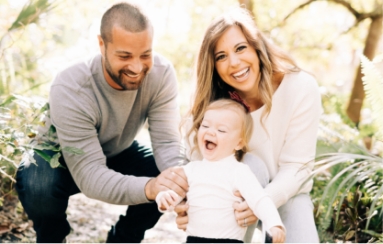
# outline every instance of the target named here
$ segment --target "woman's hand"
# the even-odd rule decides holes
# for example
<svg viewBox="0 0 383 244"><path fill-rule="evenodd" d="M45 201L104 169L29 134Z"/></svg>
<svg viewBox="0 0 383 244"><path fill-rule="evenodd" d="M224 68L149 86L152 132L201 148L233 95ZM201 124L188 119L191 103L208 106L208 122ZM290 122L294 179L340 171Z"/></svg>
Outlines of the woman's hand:
<svg viewBox="0 0 383 244"><path fill-rule="evenodd" d="M283 227L277 226L276 227L272 227L270 230L272 237L273 243L284 243L285 241L285 231L281 228Z"/></svg>
<svg viewBox="0 0 383 244"><path fill-rule="evenodd" d="M245 200L242 202L235 202L233 205L236 220L239 226L246 227L251 225L257 222L258 218L254 215L252 210L251 210ZM233 194L235 195L242 198L242 197L239 191L237 191Z"/></svg>
<svg viewBox="0 0 383 244"><path fill-rule="evenodd" d="M174 209L174 210L177 214L176 221L178 229L180 229L184 231L186 231L187 226L188 222L188 218L187 211L189 207L186 203L185 199L184 201L183 199Z"/></svg>

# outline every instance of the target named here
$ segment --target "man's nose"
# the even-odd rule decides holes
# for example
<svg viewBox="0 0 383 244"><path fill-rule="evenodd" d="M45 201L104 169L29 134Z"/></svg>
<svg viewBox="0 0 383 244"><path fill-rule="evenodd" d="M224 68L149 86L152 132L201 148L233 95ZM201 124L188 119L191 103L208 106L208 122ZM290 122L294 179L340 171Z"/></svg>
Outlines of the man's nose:
<svg viewBox="0 0 383 244"><path fill-rule="evenodd" d="M138 59L134 59L128 66L129 70L137 74L141 73L143 68L143 66L142 62Z"/></svg>

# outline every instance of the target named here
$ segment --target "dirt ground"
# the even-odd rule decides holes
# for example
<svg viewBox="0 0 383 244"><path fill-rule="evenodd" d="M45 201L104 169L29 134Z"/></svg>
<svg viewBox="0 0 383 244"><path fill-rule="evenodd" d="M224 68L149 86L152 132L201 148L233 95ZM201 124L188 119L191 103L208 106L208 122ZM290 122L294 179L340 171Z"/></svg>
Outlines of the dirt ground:
<svg viewBox="0 0 383 244"><path fill-rule="evenodd" d="M105 243L108 231L115 223L121 214L125 214L127 207L125 206L114 205L88 198L82 194L77 194L69 198L69 205L67 210L68 220L72 229L66 240L69 243ZM17 197L15 197L0 209L0 243L36 243L35 234L32 225L32 221L28 221L27 216L23 215ZM158 243L162 242L181 243L186 240L186 234L181 230L176 227L175 218L175 213L165 213L160 219L156 226L145 233L144 243Z"/></svg>
<svg viewBox="0 0 383 244"><path fill-rule="evenodd" d="M105 242L107 234L111 227L117 220L120 214L125 214L126 210L126 206L122 206L109 204L88 198L82 194L77 194L70 198L68 210L67 212L69 221L73 230L67 238L68 243L89 242L95 242L100 243ZM166 242L179 243L186 241L186 234L177 228L175 221L175 214L169 213L165 213L154 228L146 232L143 242L148 243Z"/></svg>
<svg viewBox="0 0 383 244"><path fill-rule="evenodd" d="M120 215L126 213L126 206L113 205L89 198L82 194L77 194L69 198L69 205L67 210L68 220L72 228L71 232L67 237L67 243L105 243L106 238L111 226L115 223ZM32 227L32 221L26 222L27 218L20 213L15 214L17 202L17 198L15 198L9 209L0 210L0 243L36 243L35 233ZM184 243L186 240L186 233L178 229L175 222L176 213L165 213L153 229L146 231L143 243ZM260 233L256 233L253 239L253 243L259 243L258 239Z"/></svg>

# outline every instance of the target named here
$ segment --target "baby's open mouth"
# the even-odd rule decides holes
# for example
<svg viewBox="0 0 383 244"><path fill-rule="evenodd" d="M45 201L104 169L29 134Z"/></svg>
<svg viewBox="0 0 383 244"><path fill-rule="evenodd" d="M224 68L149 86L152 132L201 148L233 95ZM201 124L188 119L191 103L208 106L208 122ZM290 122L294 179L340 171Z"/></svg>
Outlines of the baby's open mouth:
<svg viewBox="0 0 383 244"><path fill-rule="evenodd" d="M214 143L210 141L206 140L205 143L205 145L206 149L210 150L214 149L217 145Z"/></svg>

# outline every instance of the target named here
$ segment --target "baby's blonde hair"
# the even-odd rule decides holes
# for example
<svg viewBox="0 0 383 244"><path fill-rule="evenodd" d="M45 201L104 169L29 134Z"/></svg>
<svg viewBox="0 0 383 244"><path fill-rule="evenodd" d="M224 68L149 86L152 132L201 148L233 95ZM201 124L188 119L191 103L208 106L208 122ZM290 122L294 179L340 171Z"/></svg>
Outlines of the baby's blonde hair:
<svg viewBox="0 0 383 244"><path fill-rule="evenodd" d="M238 115L238 119L241 119L242 123L241 124L241 132L240 134L243 141L243 148L236 151L235 156L238 161L242 160L245 153L249 151L249 142L252 135L253 129L253 120L249 112L248 114L243 105L233 100L229 99L219 99L209 104L206 108L203 114L210 110L230 110L236 112ZM198 124L193 123L193 127L194 128L190 129L195 131L195 135L193 139L194 145L191 151L198 150L199 152L198 143L198 130L201 125L203 118L201 118Z"/></svg>

